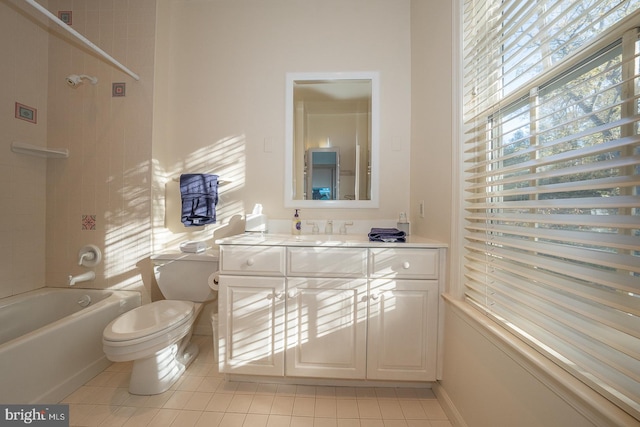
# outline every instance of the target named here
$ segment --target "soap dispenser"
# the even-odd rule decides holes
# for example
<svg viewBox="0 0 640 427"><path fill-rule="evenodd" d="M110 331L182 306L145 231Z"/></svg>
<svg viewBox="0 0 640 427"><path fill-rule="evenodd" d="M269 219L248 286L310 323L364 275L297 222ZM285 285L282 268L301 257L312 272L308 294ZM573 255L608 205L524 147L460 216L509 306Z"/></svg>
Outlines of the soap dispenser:
<svg viewBox="0 0 640 427"><path fill-rule="evenodd" d="M401 212L399 216L399 219L397 225L397 229L404 232L408 236L410 233L410 224L408 220L405 212Z"/></svg>
<svg viewBox="0 0 640 427"><path fill-rule="evenodd" d="M295 213L292 222L292 234L295 235L300 235L301 233L302 222L299 215L299 209L295 209Z"/></svg>

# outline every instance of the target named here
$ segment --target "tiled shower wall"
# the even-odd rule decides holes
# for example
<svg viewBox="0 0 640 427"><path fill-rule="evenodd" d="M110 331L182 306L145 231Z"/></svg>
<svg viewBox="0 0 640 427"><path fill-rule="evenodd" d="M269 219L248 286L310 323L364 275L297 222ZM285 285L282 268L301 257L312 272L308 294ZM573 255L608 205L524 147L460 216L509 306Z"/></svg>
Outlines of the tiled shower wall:
<svg viewBox="0 0 640 427"><path fill-rule="evenodd" d="M78 265L78 252L83 245L94 244L103 251L103 261L95 268L96 280L78 285L83 287L145 290L144 299L149 298L151 269L148 260L151 243L151 154L154 46L155 42L155 0L49 0L47 7L55 16L60 11L68 12L72 27L140 76L139 82L97 56L52 24L38 25L32 21L39 14L17 0L9 0L8 12L20 23L0 12L2 47L6 45L5 34L17 45L13 50L12 70L1 69L3 76L11 71L20 84L2 85L3 113L0 123L11 122L12 137L2 136L4 150L12 156L5 167L5 155L0 162L0 179L8 185L15 201L5 205L3 196L1 231L12 243L12 261L0 265L3 270L8 269L17 281L15 285L0 284L0 295L7 295L42 286L65 287L69 277L88 270ZM71 154L68 159L36 159L9 153L9 145L16 137L53 148L67 148ZM6 106L13 98L38 107L38 124L18 123ZM64 82L68 74L85 74L98 77L97 86L87 82L73 89ZM17 229L15 211L28 207L40 216ZM28 188L16 179L16 168L21 172L35 188ZM38 202L24 203L25 194L34 195ZM38 73L35 78L25 77L30 73ZM2 252L8 251L3 242Z"/></svg>
<svg viewBox="0 0 640 427"><path fill-rule="evenodd" d="M10 149L13 140L45 147L47 140L47 83L48 35L16 6L17 1L2 1L0 5L0 127L0 275L0 298L44 286L45 279L46 159L14 153ZM15 102L36 109L35 123L15 118Z"/></svg>

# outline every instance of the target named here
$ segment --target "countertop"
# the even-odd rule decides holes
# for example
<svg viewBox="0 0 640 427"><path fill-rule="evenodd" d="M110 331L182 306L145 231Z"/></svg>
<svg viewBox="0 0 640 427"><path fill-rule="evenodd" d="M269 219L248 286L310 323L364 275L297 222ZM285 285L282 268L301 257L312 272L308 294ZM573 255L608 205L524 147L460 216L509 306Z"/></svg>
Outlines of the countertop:
<svg viewBox="0 0 640 427"><path fill-rule="evenodd" d="M367 235L353 234L335 234L331 235L317 234L294 235L288 234L250 233L246 233L215 240L216 245L240 245L263 246L293 246L310 247L308 246L337 247L388 248L446 248L448 245L442 242L411 235L407 237L406 242L397 243L385 242L370 242Z"/></svg>

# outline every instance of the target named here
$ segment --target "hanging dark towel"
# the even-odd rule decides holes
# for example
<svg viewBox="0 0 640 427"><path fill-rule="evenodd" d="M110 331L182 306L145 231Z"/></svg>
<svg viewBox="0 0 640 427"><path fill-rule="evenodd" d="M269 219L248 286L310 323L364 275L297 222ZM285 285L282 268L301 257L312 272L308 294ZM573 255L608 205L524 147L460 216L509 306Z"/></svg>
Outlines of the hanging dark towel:
<svg viewBox="0 0 640 427"><path fill-rule="evenodd" d="M395 228L372 228L368 236L370 241L378 242L401 243L406 242L406 233L402 231Z"/></svg>
<svg viewBox="0 0 640 427"><path fill-rule="evenodd" d="M194 226L201 226L216 222L216 207L218 200L218 176L210 174L184 174L180 176L180 188L182 200L182 211L181 220L185 227Z"/></svg>

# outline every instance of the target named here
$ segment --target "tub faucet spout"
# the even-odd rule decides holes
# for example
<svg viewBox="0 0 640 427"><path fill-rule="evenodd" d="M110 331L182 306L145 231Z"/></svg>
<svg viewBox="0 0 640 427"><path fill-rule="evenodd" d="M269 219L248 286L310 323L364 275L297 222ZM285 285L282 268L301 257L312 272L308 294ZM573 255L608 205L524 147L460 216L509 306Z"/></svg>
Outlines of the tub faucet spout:
<svg viewBox="0 0 640 427"><path fill-rule="evenodd" d="M95 272L93 271L89 271L76 276L71 276L71 274L68 278L68 284L69 286L73 286L77 283L93 280L95 279Z"/></svg>

